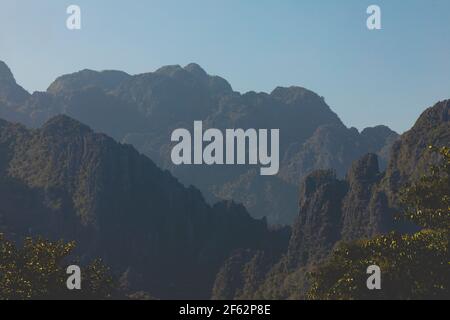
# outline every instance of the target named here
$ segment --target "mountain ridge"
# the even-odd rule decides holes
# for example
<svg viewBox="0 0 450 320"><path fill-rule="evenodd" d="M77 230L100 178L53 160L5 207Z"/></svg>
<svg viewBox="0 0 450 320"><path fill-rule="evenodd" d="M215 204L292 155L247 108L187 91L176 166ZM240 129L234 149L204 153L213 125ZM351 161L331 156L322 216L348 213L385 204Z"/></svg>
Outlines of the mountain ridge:
<svg viewBox="0 0 450 320"><path fill-rule="evenodd" d="M381 167L386 166L389 147L398 135L394 132L381 128L359 132L346 127L321 96L305 88L295 86L275 88L271 93L235 92L225 78L209 75L199 64L192 63L184 67L176 65L162 67L154 72L132 75L117 71L107 71L99 72L87 70L59 77L46 92L35 92L19 106L0 110L0 115L8 120L20 122L35 128L40 127L48 119L58 114L66 114L119 141L132 145L149 157L160 167L168 170L187 186L193 185L200 189L209 203L221 200L232 200L243 203L255 218L267 217L270 224L291 224L298 210L296 197L301 179L315 169L337 169L339 176L343 176L354 160L366 153L373 152L382 156ZM194 121L203 121L205 128L281 129L280 149L281 166L279 175L263 179L253 174L255 168L251 166L219 167L204 167L176 166L171 162L170 151L174 144L170 141L171 131L180 128L191 128Z"/></svg>
<svg viewBox="0 0 450 320"><path fill-rule="evenodd" d="M104 134L95 133L92 129L65 115L60 115L50 119L41 129L28 129L21 125L0 121L0 200L2 204L0 211L1 230L5 230L14 237L39 236L77 242L78 250L83 260L93 257L101 257L111 266L116 275L127 275L128 291L145 291L161 298L205 298L209 296L215 274L222 262L233 250L245 247L258 249L267 248L274 252L281 252L286 242L286 230L269 231L266 220L253 220L243 206L229 202L224 202L209 206L197 189L184 187L167 171L162 171L149 159L129 145L120 144Z"/></svg>
<svg viewBox="0 0 450 320"><path fill-rule="evenodd" d="M299 213L293 225L287 252L281 259L270 259L257 266L251 263L264 253L249 250L246 255L235 253L224 264L219 272L214 285L213 299L304 299L310 285L307 274L314 270L316 266L326 261L332 251L339 243L370 238L393 231L409 232L417 230L417 226L396 220L394 216L403 210L399 200L399 191L426 172L430 164L438 160L428 151L430 144L437 147L448 146L450 139L450 99L437 103L423 112L414 126L400 137L391 148L392 156L385 170L381 172L377 155L370 153L353 162L344 179L337 177L336 172L329 170L314 171L302 180L299 199L300 205ZM236 284L234 278L246 275L246 281Z"/></svg>

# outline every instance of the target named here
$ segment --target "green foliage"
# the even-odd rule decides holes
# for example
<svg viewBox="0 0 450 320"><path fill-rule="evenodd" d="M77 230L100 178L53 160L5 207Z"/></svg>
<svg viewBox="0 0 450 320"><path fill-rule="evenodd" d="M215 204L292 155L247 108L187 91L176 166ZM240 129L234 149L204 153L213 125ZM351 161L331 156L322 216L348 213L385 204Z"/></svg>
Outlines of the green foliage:
<svg viewBox="0 0 450 320"><path fill-rule="evenodd" d="M418 225L424 228L437 229L443 229L450 230L450 219L449 215L450 209L450 148L446 147L438 148L434 147L430 147L431 151L441 155L443 159L442 163L438 166L431 166L429 174L423 176L416 182L404 189L401 193L402 202L405 208L404 217L414 222Z"/></svg>
<svg viewBox="0 0 450 320"><path fill-rule="evenodd" d="M450 147L436 148L430 147L431 152L439 153L443 159L439 166L431 166L430 172L403 190L401 196L404 209L403 218L410 220L424 229L419 232L408 235L402 235L395 232L368 240L363 240L339 245L328 261L311 273L312 286L308 294L308 299L450 299L450 262L449 249L450 227ZM365 271L371 265L378 265L382 271L382 290L371 291L367 289L366 282L368 276Z"/></svg>
<svg viewBox="0 0 450 320"><path fill-rule="evenodd" d="M0 234L0 300L56 299L107 299L112 297L115 286L109 270L99 259L95 261L86 267L82 269L82 290L71 291L67 289L66 283L68 276L65 268L69 265L68 260L75 247L75 242L66 243L62 241L54 242L47 241L40 238L36 239L27 238L21 247L17 247L14 243L6 239L3 234Z"/></svg>

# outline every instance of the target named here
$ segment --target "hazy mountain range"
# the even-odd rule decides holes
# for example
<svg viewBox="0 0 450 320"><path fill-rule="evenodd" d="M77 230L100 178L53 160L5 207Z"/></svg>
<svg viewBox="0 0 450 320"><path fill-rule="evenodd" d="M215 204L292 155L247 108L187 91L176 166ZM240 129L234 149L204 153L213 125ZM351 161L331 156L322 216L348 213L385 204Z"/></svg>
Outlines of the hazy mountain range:
<svg viewBox="0 0 450 320"><path fill-rule="evenodd" d="M0 104L0 117L10 121L18 121L32 128L38 128L54 115L65 114L88 125L96 131L106 133L118 141L130 144L154 161L160 168L167 169L186 186L193 185L200 189L209 203L231 199L244 205L254 218L267 217L269 223L292 224L297 213L298 188L303 177L317 169L334 169L339 177L344 177L352 162L368 152L379 154L381 169L387 165L389 148L399 135L384 126L364 129L360 134L356 128L347 128L326 103L323 97L301 87L277 88L270 94L251 92L243 94L234 91L226 80L217 76L209 76L199 65L191 64L183 68L179 66L165 66L154 72L132 76L120 71L106 71L100 72L85 70L58 78L51 84L46 92L36 92L30 95L16 83L10 70L4 63L0 63ZM195 120L202 120L206 128L280 129L280 173L273 177L260 177L256 166L174 166L170 159L170 151L173 145L170 140L171 132L178 127L191 129Z"/></svg>
<svg viewBox="0 0 450 320"><path fill-rule="evenodd" d="M360 133L355 129L347 129L320 96L302 88L278 88L271 93L235 93L224 79L207 75L198 65L164 67L154 73L132 76L116 71L96 72L87 70L57 79L46 92L30 94L17 85L9 68L0 62L0 119L0 153L0 231L18 239L30 235L77 241L79 254L83 260L101 256L120 278L121 285L130 292L143 290L159 298L299 298L307 285L304 271L327 256L338 241L367 237L395 229L412 227L396 224L392 216L398 209L397 192L406 182L420 175L429 160L424 152L428 145L448 145L450 141L450 101L444 101L425 111L411 130L400 137L386 127L369 128ZM192 126L193 120L203 120L212 128L281 128L281 149L283 162L279 176L267 178L259 176L252 167L173 167L169 159L171 129ZM293 223L292 227L274 228L261 216L267 216L271 223ZM211 205L215 199L231 199L236 202L224 201ZM174 177L199 188L185 186Z"/></svg>
<svg viewBox="0 0 450 320"><path fill-rule="evenodd" d="M391 159L385 172L380 170L376 154L368 154L353 163L347 174L345 179L339 179L331 170L321 170L313 172L304 179L300 188L300 210L292 229L292 233L286 254L280 259L265 251L248 249L236 251L224 264L217 277L212 295L216 299L304 299L308 286L307 272L324 261L339 242L361 239L366 239L395 230L406 232L416 230L415 226L396 220L394 216L402 211L399 205L399 192L402 187L418 178L426 172L427 166L437 160L434 155L425 151L430 145L447 147L450 143L450 100L438 103L424 112L411 130L402 135L392 148L390 154Z"/></svg>

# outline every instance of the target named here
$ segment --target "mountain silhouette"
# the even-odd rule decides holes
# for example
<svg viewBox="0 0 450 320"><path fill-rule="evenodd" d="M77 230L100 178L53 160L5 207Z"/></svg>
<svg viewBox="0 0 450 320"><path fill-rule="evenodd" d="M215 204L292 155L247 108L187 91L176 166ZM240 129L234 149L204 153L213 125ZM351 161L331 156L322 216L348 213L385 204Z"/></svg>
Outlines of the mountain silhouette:
<svg viewBox="0 0 450 320"><path fill-rule="evenodd" d="M119 144L104 134L95 133L87 126L67 116L61 115L50 119L39 129L28 129L21 125L0 120L0 230L19 239L29 236L41 236L53 239L76 240L81 258L102 257L117 275L123 275L128 290L144 291L160 298L208 298L216 272L226 257L235 250L241 248L267 249L280 254L287 244L288 230L270 231L265 220L256 220L251 218L244 207L230 202L222 202L213 206L207 205L198 189L184 187L169 172L160 170L151 160L136 151L132 146Z"/></svg>
<svg viewBox="0 0 450 320"><path fill-rule="evenodd" d="M101 256L119 277L121 285L128 293L144 291L157 298L273 299L302 297L308 287L307 272L326 259L337 243L369 237L395 230L414 230L415 226L397 222L393 215L400 210L399 191L404 185L420 176L434 158L424 150L430 145L448 145L450 138L450 100L441 101L424 112L411 130L400 136L384 125L361 130L346 127L321 96L302 87L277 88L271 93L236 93L225 79L210 75L196 64L163 67L154 72L134 75L118 71L98 71L86 70L57 78L47 91L30 94L17 84L11 71L4 63L0 63L0 119L0 154L0 232L17 239L29 236L42 236L52 239L77 240L80 258L85 261ZM206 128L279 128L281 133L281 167L278 176L262 177L253 166L218 167L177 167L170 162L170 135L173 129L191 127L195 120L202 120ZM293 227L273 227L269 224L291 224Z"/></svg>
<svg viewBox="0 0 450 320"><path fill-rule="evenodd" d="M7 94L0 90L0 100L9 101L7 106L0 107L0 116L7 120L19 122L36 129L55 115L65 114L86 124L98 131L105 133L122 142L131 144L154 161L158 166L171 171L185 186L193 185L200 189L209 203L221 200L233 200L243 204L255 218L267 217L270 224L292 224L298 211L297 200L298 188L303 177L317 169L334 169L342 178L354 160L369 152L380 155L380 165L383 169L388 160L388 149L397 138L397 134L385 127L370 128L360 132L353 128L347 128L321 97L313 92L302 87L276 88L271 94L251 92L243 94L234 91L229 83L223 78L210 75L197 64L190 64L183 68L177 65L162 67L156 71L132 76L120 71L98 71L86 70L58 77L45 92L27 93L11 80ZM173 130L179 128L191 128L195 120L202 120L206 128L280 129L280 157L282 161L279 175L272 177L259 177L252 166L214 166L208 167L174 166L170 159L170 151L173 146L170 137ZM6 79L13 77L6 66Z"/></svg>

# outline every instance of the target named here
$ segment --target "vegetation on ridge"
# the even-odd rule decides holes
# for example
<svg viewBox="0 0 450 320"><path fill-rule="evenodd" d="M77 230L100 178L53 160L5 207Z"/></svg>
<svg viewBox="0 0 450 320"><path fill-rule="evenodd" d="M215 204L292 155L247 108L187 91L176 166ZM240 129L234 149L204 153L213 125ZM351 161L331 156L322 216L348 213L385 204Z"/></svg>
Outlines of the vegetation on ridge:
<svg viewBox="0 0 450 320"><path fill-rule="evenodd" d="M404 210L402 218L410 220L423 229L413 234L402 234L395 232L368 240L360 240L350 243L341 244L333 253L329 260L312 273L312 286L308 296L311 299L448 299L450 295L450 259L449 250L450 228L450 147L437 148L429 147L433 152L437 152L444 158L439 166L431 166L429 172L407 187L400 193ZM367 275L366 270L369 265L376 265L381 268L382 276L382 290L368 290L366 286Z"/></svg>

